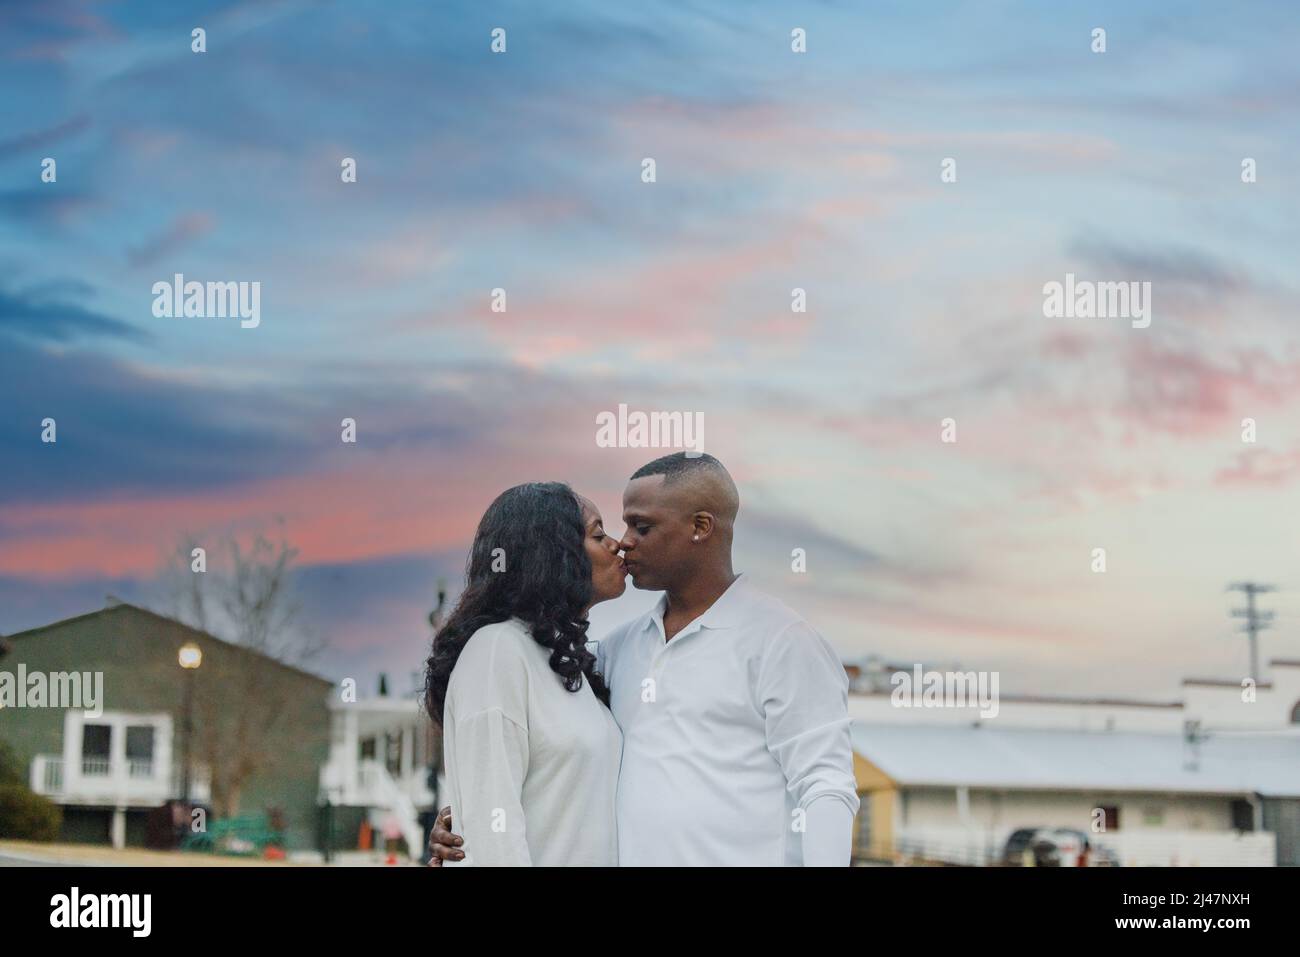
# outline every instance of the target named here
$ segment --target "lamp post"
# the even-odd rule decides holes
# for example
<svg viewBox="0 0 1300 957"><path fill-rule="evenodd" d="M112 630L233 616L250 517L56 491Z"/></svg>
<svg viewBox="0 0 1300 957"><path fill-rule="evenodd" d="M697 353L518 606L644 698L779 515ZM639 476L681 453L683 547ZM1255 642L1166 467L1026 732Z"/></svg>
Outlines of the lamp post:
<svg viewBox="0 0 1300 957"><path fill-rule="evenodd" d="M202 650L195 642L188 642L179 649L178 662L186 672L185 679L182 750L183 754L181 798L188 809L190 789L193 689L196 672L202 662Z"/></svg>

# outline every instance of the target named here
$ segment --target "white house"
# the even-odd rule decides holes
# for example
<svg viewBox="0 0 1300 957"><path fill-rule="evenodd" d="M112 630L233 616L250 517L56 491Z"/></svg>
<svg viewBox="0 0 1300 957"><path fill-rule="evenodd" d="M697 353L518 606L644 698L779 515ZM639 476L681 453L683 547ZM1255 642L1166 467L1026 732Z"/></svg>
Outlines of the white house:
<svg viewBox="0 0 1300 957"><path fill-rule="evenodd" d="M435 809L435 796L428 783L430 768L438 766L440 755L438 734L413 695L402 697L379 696L351 703L336 701L330 704L331 737L328 761L321 769L321 798L336 806L362 808L371 826L381 835L395 822L414 858L423 853L424 835L420 815Z"/></svg>
<svg viewBox="0 0 1300 957"><path fill-rule="evenodd" d="M181 795L180 770L173 754L173 719L170 713L105 712L91 719L83 711L67 710L63 716L62 753L35 755L30 768L30 788L64 806L112 809L110 836L113 846L120 848L126 845L126 821L128 812L149 810ZM201 805L210 801L210 772L206 766L194 763L188 798Z"/></svg>
<svg viewBox="0 0 1300 957"><path fill-rule="evenodd" d="M1066 827L1085 832L1125 864L1300 864L1300 661L1276 658L1269 663L1273 678L1244 693L1241 683L1187 678L1179 702L1000 695L994 717L977 705L901 707L881 685L882 668L864 678L860 669L850 701L856 769L863 798L856 843L860 858L894 859L906 855L971 863L993 862L1014 830L1030 827Z"/></svg>

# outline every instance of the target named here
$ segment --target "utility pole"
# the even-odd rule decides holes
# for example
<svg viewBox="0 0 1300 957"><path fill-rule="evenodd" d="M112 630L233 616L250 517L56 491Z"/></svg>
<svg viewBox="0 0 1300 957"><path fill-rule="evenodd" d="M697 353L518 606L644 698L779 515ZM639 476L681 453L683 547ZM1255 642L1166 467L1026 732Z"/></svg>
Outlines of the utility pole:
<svg viewBox="0 0 1300 957"><path fill-rule="evenodd" d="M1248 606L1244 609L1233 609L1231 613L1233 617L1242 618L1246 620L1242 630L1249 635L1250 651L1250 677L1255 683L1259 682L1257 634L1269 627L1274 615L1272 611L1264 612L1256 609L1255 596L1276 591L1276 587L1271 585L1262 585L1251 582L1238 582L1230 585L1227 591L1240 591L1245 594Z"/></svg>
<svg viewBox="0 0 1300 957"><path fill-rule="evenodd" d="M441 728L431 721L424 730L431 736L430 746L431 761L427 768L426 784L432 795L432 809L420 812L420 821L425 842L425 848L412 849L412 856L424 863L428 863L428 843L437 818L439 805L438 782L439 772L443 764L443 745ZM437 605L430 613L427 620L435 636L445 622L447 598L447 588L444 580L440 579L437 583Z"/></svg>

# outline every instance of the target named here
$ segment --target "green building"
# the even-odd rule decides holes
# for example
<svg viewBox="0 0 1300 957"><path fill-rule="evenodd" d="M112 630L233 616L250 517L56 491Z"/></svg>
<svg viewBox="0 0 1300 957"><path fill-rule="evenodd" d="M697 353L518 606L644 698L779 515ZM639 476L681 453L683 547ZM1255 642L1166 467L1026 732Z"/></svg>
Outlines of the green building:
<svg viewBox="0 0 1300 957"><path fill-rule="evenodd" d="M28 769L31 788L62 805L65 841L144 845L148 818L167 802L186 798L209 809L210 820L234 814L270 813L282 824L290 850L317 846L321 771L330 749L329 681L133 605L119 603L91 613L4 637L0 644L0 736Z"/></svg>

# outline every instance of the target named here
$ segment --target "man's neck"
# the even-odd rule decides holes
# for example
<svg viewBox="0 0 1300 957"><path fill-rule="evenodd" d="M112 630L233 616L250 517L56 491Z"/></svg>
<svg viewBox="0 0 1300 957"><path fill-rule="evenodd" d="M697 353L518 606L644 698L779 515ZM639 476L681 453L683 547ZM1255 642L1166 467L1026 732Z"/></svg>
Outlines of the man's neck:
<svg viewBox="0 0 1300 957"><path fill-rule="evenodd" d="M706 612L730 587L738 577L728 563L726 567L704 575L693 577L691 581L678 588L670 588L667 592L667 605L664 616L666 638L670 639L687 624Z"/></svg>

